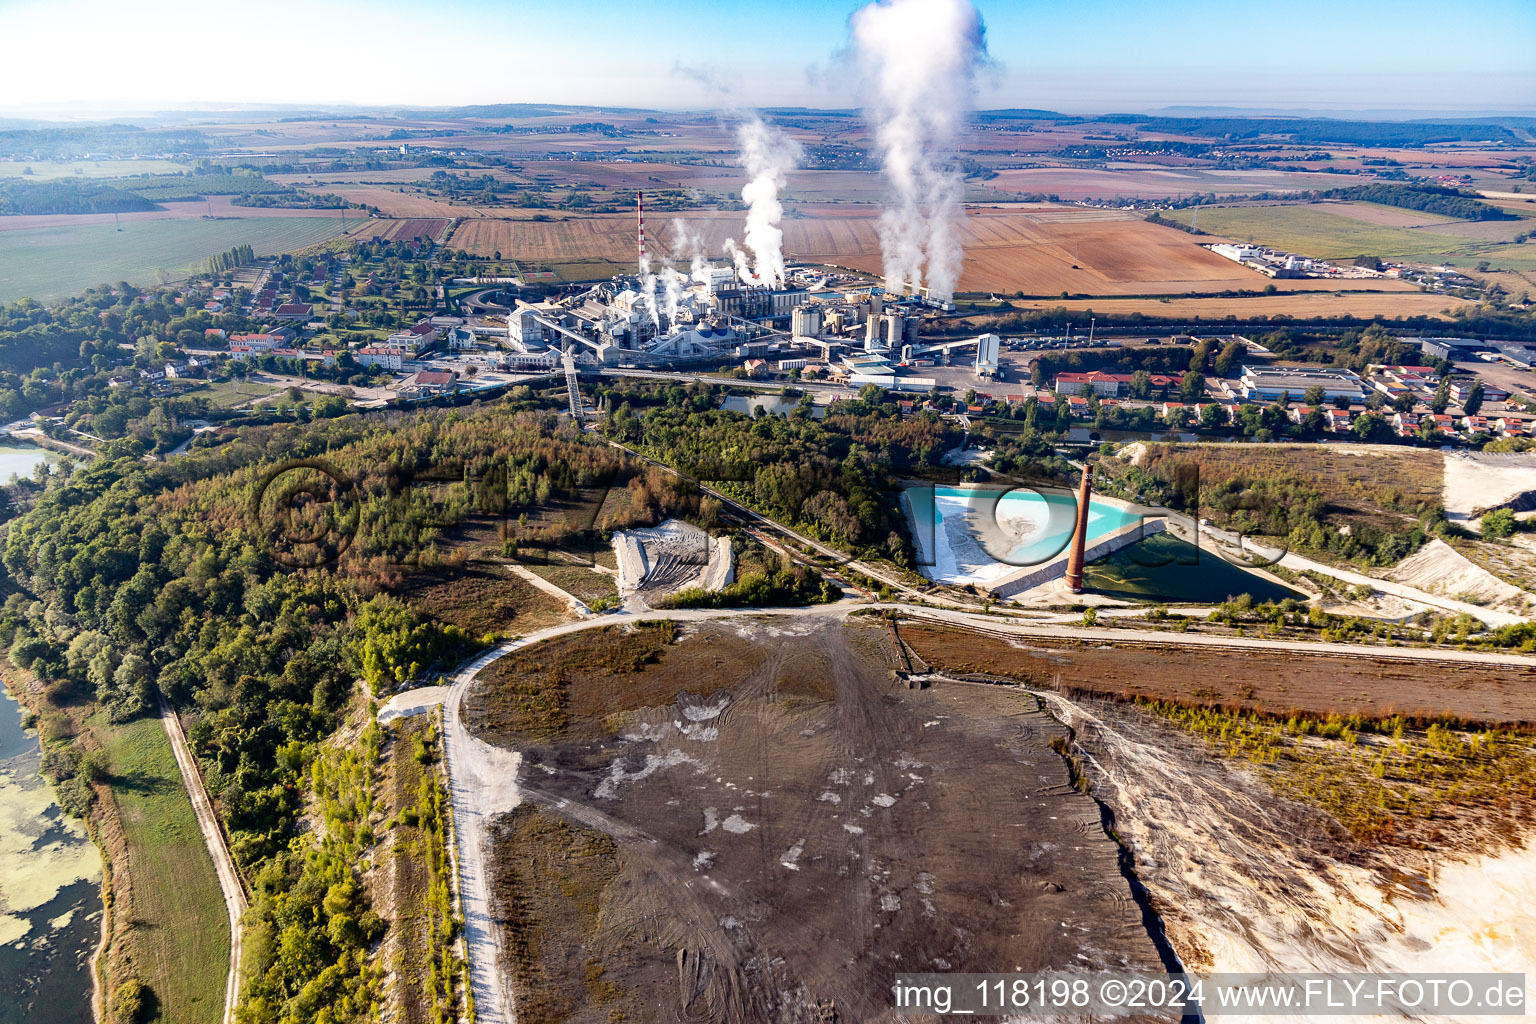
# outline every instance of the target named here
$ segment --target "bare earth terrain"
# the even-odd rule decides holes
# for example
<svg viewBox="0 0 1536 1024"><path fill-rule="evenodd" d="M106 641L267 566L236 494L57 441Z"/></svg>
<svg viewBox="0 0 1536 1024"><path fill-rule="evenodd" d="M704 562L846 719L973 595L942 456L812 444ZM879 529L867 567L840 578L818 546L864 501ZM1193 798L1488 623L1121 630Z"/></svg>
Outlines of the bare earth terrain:
<svg viewBox="0 0 1536 1024"><path fill-rule="evenodd" d="M1039 686L1114 698L1142 697L1256 710L1276 714L1361 714L1372 717L1408 716L1457 718L1494 725L1536 724L1536 669L1516 667L1478 666L1474 668L1357 657L1252 651L1236 659L1230 651L1167 648L1150 650L1128 643L1106 646L1004 638L917 624L903 624L900 635L917 655L942 672L1003 675Z"/></svg>
<svg viewBox="0 0 1536 1024"><path fill-rule="evenodd" d="M508 723L544 737L512 738L523 758L518 785L525 805L496 822L490 870L520 1020L894 1021L888 987L901 970L1031 970L1077 966L1157 968L1160 962L1092 800L1075 789L1051 740L1065 735L1033 698L1013 688L956 682L911 690L892 673L899 661L883 624L776 618L690 625L631 672L554 671L564 682L558 696L539 686L556 654L535 661L530 676L495 674L471 691L465 709L472 727L487 714L501 723L488 734L508 743ZM526 706L536 692L565 709L562 728ZM591 634L552 642L594 644Z"/></svg>

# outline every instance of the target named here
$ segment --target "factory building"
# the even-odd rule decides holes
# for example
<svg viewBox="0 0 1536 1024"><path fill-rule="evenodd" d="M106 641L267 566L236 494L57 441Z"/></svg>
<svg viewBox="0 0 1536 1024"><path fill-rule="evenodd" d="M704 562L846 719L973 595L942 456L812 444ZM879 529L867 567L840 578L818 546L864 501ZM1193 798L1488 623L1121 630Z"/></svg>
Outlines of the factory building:
<svg viewBox="0 0 1536 1024"><path fill-rule="evenodd" d="M995 376L999 371L1000 364L999 359L1001 343L1001 338L997 335L988 333L977 337L977 352L974 364L975 371L978 376L989 377Z"/></svg>
<svg viewBox="0 0 1536 1024"><path fill-rule="evenodd" d="M1355 402L1364 400L1366 391L1365 384L1359 376L1349 370L1317 370L1300 367L1268 366L1253 367L1244 365L1238 389L1244 398L1251 401L1273 401L1285 396L1298 400L1310 387L1321 386L1326 401L1345 400Z"/></svg>
<svg viewBox="0 0 1536 1024"><path fill-rule="evenodd" d="M809 305L803 305L792 310L791 321L791 333L793 337L818 338L822 331L822 312L819 306Z"/></svg>

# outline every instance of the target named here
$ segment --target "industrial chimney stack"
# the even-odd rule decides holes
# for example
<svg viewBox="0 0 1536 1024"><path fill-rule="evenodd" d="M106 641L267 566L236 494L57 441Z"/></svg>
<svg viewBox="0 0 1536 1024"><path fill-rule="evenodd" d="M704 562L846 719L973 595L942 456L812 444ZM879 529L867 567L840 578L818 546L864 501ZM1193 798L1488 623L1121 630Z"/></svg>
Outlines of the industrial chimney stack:
<svg viewBox="0 0 1536 1024"><path fill-rule="evenodd" d="M1077 499L1076 521L1071 541L1065 577L1066 584L1071 593L1080 594L1083 589L1086 535L1091 494L1092 466L1085 463Z"/></svg>
<svg viewBox="0 0 1536 1024"><path fill-rule="evenodd" d="M643 207L643 192L637 192L638 247L638 264L642 271L646 263L646 252Z"/></svg>

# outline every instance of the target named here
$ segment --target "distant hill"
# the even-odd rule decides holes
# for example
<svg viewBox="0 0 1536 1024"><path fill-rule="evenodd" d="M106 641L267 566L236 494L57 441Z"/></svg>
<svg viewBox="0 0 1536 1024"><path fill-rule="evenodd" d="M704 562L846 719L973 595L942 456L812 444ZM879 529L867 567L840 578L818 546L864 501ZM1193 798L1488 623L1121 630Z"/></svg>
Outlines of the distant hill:
<svg viewBox="0 0 1536 1024"><path fill-rule="evenodd" d="M432 109L412 109L396 111L401 116L429 116L453 118L484 119L542 117L570 114L613 113L642 114L654 114L660 112L643 108L606 107L547 104L507 103L478 105Z"/></svg>
<svg viewBox="0 0 1536 1024"><path fill-rule="evenodd" d="M1530 128L1536 125L1536 118L1389 121L1339 120L1324 118L1230 117L1180 118L1125 114L1110 114L1090 119L1095 123L1124 124L1150 131L1240 140L1279 136L1304 145L1336 143L1369 146L1419 147L1434 143L1469 142L1499 142L1516 144L1522 141L1511 131L1511 127Z"/></svg>

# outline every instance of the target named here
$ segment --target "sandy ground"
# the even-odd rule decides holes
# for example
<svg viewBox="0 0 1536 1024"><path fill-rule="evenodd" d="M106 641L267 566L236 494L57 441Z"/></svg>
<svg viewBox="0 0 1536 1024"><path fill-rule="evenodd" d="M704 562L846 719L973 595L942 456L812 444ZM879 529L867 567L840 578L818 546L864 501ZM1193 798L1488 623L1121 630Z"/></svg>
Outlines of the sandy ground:
<svg viewBox="0 0 1536 1024"><path fill-rule="evenodd" d="M729 584L734 576L730 537L711 538L705 531L680 520L667 520L654 528L616 531L612 539L618 567L618 586L621 598L643 600L691 588L716 591Z"/></svg>
<svg viewBox="0 0 1536 1024"><path fill-rule="evenodd" d="M1536 452L1512 453L1486 453L1454 452L1445 454L1444 506L1449 520L1463 522L1477 517L1481 511L1500 505L1527 491L1536 491Z"/></svg>
<svg viewBox="0 0 1536 1024"><path fill-rule="evenodd" d="M1475 564L1442 540L1436 538L1384 574L1392 580L1414 586L1428 592L1486 604L1497 609L1518 614L1525 612L1529 607L1533 596L1495 576L1487 570Z"/></svg>
<svg viewBox="0 0 1536 1024"><path fill-rule="evenodd" d="M1519 842L1460 860L1440 850L1346 848L1329 839L1325 816L1314 809L1277 796L1255 771L1210 757L1201 741L1122 707L1046 694L1054 713L1074 726L1098 794L1115 808L1117 828L1134 853L1138 874L1157 899L1170 937L1191 969L1225 972L1365 972L1502 971L1530 976L1536 969L1536 922L1531 914L1533 847ZM1479 1021L1490 1018L1453 1014L1444 1020ZM1332 1017L1338 1021L1372 1021L1383 1017Z"/></svg>
<svg viewBox="0 0 1536 1024"><path fill-rule="evenodd" d="M1522 614L1482 606L1454 597L1431 592L1412 585L1330 565L1292 552L1288 552L1278 559L1281 567L1297 573L1313 572L1339 580L1352 586L1364 585L1379 593L1403 602L1399 607L1405 615L1427 610L1453 614L1468 614L1493 627L1514 624L1527 620ZM1201 525L1196 532L1193 522L1186 516L1170 513L1166 516L1169 533L1214 552L1225 550L1237 558L1251 561L1276 557L1279 550L1249 541L1231 532L1209 525Z"/></svg>
<svg viewBox="0 0 1536 1024"><path fill-rule="evenodd" d="M423 714L442 705L451 691L450 686L427 686L410 690L394 695L378 711L377 718L380 723L387 724L397 719Z"/></svg>
<svg viewBox="0 0 1536 1024"><path fill-rule="evenodd" d="M1030 698L1011 688L954 682L916 690L892 680L895 653L878 623L845 625L805 616L698 626L744 652L730 664L755 665L723 691L630 712L602 740L559 740L526 746L517 787L524 799L617 841L619 872L601 893L597 927L583 949L617 993L603 1012L618 1008L630 1019L767 1020L892 1020L888 988L899 970L1058 969L1079 964L1157 969L1160 963L1092 801L1071 787L1065 764L1048 743L1062 731ZM692 630L662 655L660 670L689 674L684 661L704 641ZM524 920L563 913L563 908L518 905ZM558 984L569 965L542 963L543 975ZM609 1019L590 1005L570 1020Z"/></svg>

